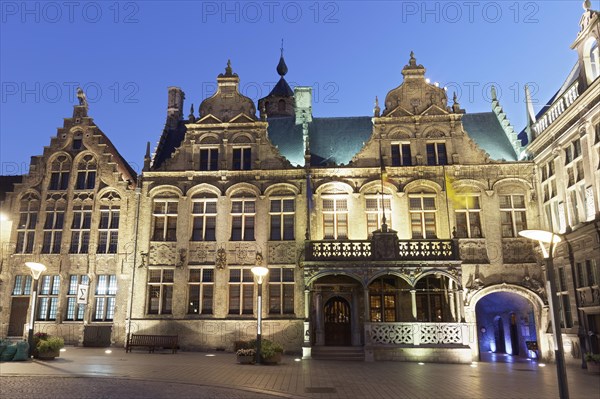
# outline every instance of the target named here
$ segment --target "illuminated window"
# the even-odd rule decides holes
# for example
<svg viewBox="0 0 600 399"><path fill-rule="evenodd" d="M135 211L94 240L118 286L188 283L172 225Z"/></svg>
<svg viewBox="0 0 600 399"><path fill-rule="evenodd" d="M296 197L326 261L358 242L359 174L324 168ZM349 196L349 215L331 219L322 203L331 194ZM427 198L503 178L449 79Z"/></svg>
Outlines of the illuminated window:
<svg viewBox="0 0 600 399"><path fill-rule="evenodd" d="M324 239L333 239L348 238L348 208L347 199L343 198L334 198L326 199L323 199L323 221Z"/></svg>
<svg viewBox="0 0 600 399"><path fill-rule="evenodd" d="M114 317L115 303L117 288L117 282L116 275L97 275L97 284L95 294L94 321L112 321Z"/></svg>
<svg viewBox="0 0 600 399"><path fill-rule="evenodd" d="M212 314L213 310L214 273L214 268L198 268L194 267L189 269L188 292L188 314Z"/></svg>
<svg viewBox="0 0 600 399"><path fill-rule="evenodd" d="M18 296L29 295L31 294L32 276L30 275L15 275L15 282L12 293L13 296Z"/></svg>
<svg viewBox="0 0 600 399"><path fill-rule="evenodd" d="M148 289L147 312L149 314L172 314L172 309L173 285L174 279L174 268L158 268L148 270Z"/></svg>
<svg viewBox="0 0 600 399"><path fill-rule="evenodd" d="M40 277L38 289L39 294L38 299L38 307L37 320L56 320L58 305L58 297L60 289L60 277L57 275L45 275Z"/></svg>
<svg viewBox="0 0 600 399"><path fill-rule="evenodd" d="M67 293L67 308L65 320L72 321L82 321L84 318L85 304L77 304L78 285L82 285L89 286L89 277L86 275L69 275L69 287Z"/></svg>
<svg viewBox="0 0 600 399"><path fill-rule="evenodd" d="M449 277L441 275L428 275L418 280L415 286L416 293L417 315L417 321L422 322L449 322L454 321L452 316L450 303L452 297L449 295L452 291Z"/></svg>

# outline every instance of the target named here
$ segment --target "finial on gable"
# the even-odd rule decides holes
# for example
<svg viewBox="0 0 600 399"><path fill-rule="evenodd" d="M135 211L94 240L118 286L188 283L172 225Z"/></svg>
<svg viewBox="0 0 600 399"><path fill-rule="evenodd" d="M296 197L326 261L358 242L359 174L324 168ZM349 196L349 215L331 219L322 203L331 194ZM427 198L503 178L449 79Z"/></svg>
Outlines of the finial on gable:
<svg viewBox="0 0 600 399"><path fill-rule="evenodd" d="M374 110L373 108L374 117L380 117L380 113L381 109L380 109L378 101L378 97L376 95L375 101Z"/></svg>
<svg viewBox="0 0 600 399"><path fill-rule="evenodd" d="M410 56L409 64L410 66L414 66L418 65L416 63L416 58L414 57L414 53L415 52L411 51Z"/></svg>
<svg viewBox="0 0 600 399"><path fill-rule="evenodd" d="M592 8L592 4L591 0L585 0L582 5L584 10L587 11L591 9Z"/></svg>

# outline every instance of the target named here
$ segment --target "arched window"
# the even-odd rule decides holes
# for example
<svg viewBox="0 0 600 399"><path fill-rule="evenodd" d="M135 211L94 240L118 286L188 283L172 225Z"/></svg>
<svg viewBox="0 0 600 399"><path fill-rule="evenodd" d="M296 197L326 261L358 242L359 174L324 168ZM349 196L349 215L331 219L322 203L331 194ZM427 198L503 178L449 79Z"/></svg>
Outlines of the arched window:
<svg viewBox="0 0 600 399"><path fill-rule="evenodd" d="M60 253L66 203L66 198L61 196L57 196L46 202L46 212L44 227L44 231L42 253L55 254Z"/></svg>
<svg viewBox="0 0 600 399"><path fill-rule="evenodd" d="M117 253L118 245L118 234L120 214L120 198L118 194L114 192L110 192L103 195L100 201L100 219L98 228L99 232L98 241L97 253L102 254L113 253Z"/></svg>
<svg viewBox="0 0 600 399"><path fill-rule="evenodd" d="M285 100L281 99L278 102L278 112L280 113L284 113L286 110L286 105Z"/></svg>
<svg viewBox="0 0 600 399"><path fill-rule="evenodd" d="M76 185L76 190L93 190L95 186L96 172L96 162L93 156L89 155L85 155L78 165L78 171Z"/></svg>
<svg viewBox="0 0 600 399"><path fill-rule="evenodd" d="M411 297L410 293L411 287L406 281L400 278L392 276L379 277L369 285L370 322L386 322L413 321Z"/></svg>
<svg viewBox="0 0 600 399"><path fill-rule="evenodd" d="M51 174L50 179L49 190L66 190L68 186L69 181L70 161L68 157L64 155L60 155L54 159L51 165Z"/></svg>
<svg viewBox="0 0 600 399"><path fill-rule="evenodd" d="M37 221L40 204L39 198L35 195L30 193L23 196L20 202L19 221L17 228L17 240L16 253L32 253L34 243L35 229Z"/></svg>

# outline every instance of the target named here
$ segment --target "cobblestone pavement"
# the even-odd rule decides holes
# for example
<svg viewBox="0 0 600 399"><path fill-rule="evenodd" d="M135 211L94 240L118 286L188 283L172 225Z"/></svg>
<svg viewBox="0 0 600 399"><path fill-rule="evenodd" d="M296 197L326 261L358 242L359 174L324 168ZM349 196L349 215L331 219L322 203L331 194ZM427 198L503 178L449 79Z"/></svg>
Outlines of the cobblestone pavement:
<svg viewBox="0 0 600 399"><path fill-rule="evenodd" d="M349 398L466 399L495 398L549 399L558 397L555 366L551 364L541 368L536 362L479 363L474 365L426 364L391 362L353 362L308 360L296 361L293 357L284 356L282 363L276 366L248 365L236 364L233 353L217 352L213 353L189 352L148 354L142 351L127 353L121 348L112 348L112 353L105 353L104 349L70 347L55 361L0 362L0 398L31 398L48 397L71 398L216 398L271 398L275 397L328 399ZM600 398L600 375L592 375L576 367L568 367L569 387L572 399ZM48 378L40 389L40 378Z"/></svg>

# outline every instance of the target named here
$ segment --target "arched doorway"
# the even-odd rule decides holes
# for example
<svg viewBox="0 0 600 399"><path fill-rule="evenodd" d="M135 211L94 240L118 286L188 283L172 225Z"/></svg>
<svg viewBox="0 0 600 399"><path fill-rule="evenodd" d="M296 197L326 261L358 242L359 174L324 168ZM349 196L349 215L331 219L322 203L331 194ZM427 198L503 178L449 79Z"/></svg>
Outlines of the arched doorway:
<svg viewBox="0 0 600 399"><path fill-rule="evenodd" d="M349 303L343 298L337 296L328 300L324 307L325 346L351 346L351 315Z"/></svg>
<svg viewBox="0 0 600 399"><path fill-rule="evenodd" d="M535 358L538 354L528 349L528 344L532 347L531 343L537 344L537 337L534 310L534 306L527 298L514 292L502 291L496 291L486 295L477 301L475 308L477 326L479 333L479 352L481 360L502 360L493 354L505 354L512 358L518 357L516 356Z"/></svg>

